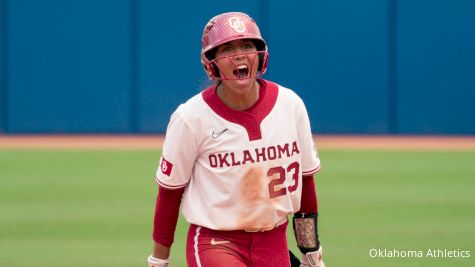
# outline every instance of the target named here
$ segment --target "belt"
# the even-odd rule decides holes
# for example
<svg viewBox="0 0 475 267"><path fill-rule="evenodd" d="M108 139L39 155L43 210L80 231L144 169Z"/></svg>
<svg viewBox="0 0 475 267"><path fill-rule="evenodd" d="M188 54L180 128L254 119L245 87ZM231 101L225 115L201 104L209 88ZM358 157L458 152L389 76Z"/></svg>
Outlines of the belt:
<svg viewBox="0 0 475 267"><path fill-rule="evenodd" d="M281 220L275 224L268 227L252 229L244 229L245 232L263 232L272 230L284 224L288 221L286 216Z"/></svg>

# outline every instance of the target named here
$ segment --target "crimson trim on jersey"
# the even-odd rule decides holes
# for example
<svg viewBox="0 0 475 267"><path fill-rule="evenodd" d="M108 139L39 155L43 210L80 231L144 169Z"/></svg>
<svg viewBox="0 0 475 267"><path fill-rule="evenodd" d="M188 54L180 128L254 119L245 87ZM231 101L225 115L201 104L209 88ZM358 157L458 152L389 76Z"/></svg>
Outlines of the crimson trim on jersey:
<svg viewBox="0 0 475 267"><path fill-rule="evenodd" d="M227 121L238 124L245 128L247 132L250 141L258 140L262 138L262 135L260 127L262 121L272 110L276 102L278 94L278 85L269 81L261 79L256 79L260 85L259 98L255 104L247 110L241 111L234 110L225 105L219 98L216 92L217 86L212 86L203 91L202 96L204 100L215 113Z"/></svg>
<svg viewBox="0 0 475 267"><path fill-rule="evenodd" d="M156 177L156 181L159 185L169 189L177 189L185 187L189 182L186 183L182 185L170 185L163 182L159 180L159 177Z"/></svg>
<svg viewBox="0 0 475 267"><path fill-rule="evenodd" d="M312 175L318 172L319 170L320 172L320 165L318 166L317 167L313 169L308 171L302 172L302 175Z"/></svg>

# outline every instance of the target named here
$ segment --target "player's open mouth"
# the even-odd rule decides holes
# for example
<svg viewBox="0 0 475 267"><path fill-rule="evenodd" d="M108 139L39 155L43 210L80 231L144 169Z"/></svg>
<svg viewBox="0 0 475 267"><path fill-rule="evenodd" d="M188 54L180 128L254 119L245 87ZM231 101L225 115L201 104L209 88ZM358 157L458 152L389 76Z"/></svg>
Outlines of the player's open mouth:
<svg viewBox="0 0 475 267"><path fill-rule="evenodd" d="M246 78L248 77L249 69L247 65L243 64L236 67L238 68L234 70L233 73L237 79L241 79Z"/></svg>

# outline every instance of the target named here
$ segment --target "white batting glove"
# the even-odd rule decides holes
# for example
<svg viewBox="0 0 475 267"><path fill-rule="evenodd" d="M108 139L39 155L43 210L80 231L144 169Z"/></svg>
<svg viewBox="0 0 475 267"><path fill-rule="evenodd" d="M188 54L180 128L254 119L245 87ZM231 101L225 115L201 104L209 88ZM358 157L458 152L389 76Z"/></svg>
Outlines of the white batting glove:
<svg viewBox="0 0 475 267"><path fill-rule="evenodd" d="M300 267L325 267L325 265L322 258L322 254L323 250L321 245L318 251L312 252L310 252L302 255L302 258Z"/></svg>
<svg viewBox="0 0 475 267"><path fill-rule="evenodd" d="M149 267L169 267L169 259L163 260L165 259L159 259L152 256L154 255L150 255L147 259Z"/></svg>

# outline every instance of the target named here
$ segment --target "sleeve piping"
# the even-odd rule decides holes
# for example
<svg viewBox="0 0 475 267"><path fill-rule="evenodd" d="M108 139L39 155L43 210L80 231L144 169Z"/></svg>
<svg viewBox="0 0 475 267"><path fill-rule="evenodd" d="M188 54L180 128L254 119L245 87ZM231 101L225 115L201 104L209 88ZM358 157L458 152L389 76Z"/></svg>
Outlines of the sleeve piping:
<svg viewBox="0 0 475 267"><path fill-rule="evenodd" d="M188 185L189 181L184 184L180 185L172 185L165 183L161 181L160 181L158 177L156 177L156 182L161 186L168 189L177 189L182 188Z"/></svg>
<svg viewBox="0 0 475 267"><path fill-rule="evenodd" d="M318 166L312 169L307 171L303 171L302 174L303 175L307 176L308 175L312 175L320 171L320 165L318 165Z"/></svg>

